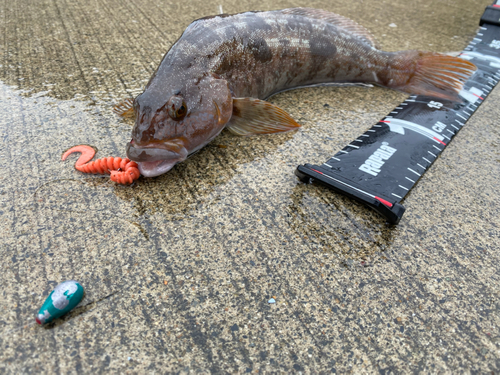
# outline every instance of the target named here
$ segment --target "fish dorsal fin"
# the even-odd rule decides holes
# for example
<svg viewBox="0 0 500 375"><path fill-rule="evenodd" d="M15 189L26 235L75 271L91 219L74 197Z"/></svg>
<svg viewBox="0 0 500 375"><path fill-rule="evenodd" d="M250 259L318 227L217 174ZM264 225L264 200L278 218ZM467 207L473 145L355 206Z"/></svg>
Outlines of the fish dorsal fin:
<svg viewBox="0 0 500 375"><path fill-rule="evenodd" d="M134 100L130 98L128 98L123 101L117 104L113 107L113 112L118 115L124 117L132 117L136 114L135 113L133 105Z"/></svg>
<svg viewBox="0 0 500 375"><path fill-rule="evenodd" d="M225 127L236 135L247 136L257 134L266 134L291 131L301 126L286 112L280 108L266 101L253 98L233 98L233 113L230 121Z"/></svg>
<svg viewBox="0 0 500 375"><path fill-rule="evenodd" d="M369 44L376 47L376 40L372 34L364 27L350 19L340 15L320 9L308 8L304 8L295 8L283 9L281 12L285 14L297 15L325 21L351 33L362 39Z"/></svg>

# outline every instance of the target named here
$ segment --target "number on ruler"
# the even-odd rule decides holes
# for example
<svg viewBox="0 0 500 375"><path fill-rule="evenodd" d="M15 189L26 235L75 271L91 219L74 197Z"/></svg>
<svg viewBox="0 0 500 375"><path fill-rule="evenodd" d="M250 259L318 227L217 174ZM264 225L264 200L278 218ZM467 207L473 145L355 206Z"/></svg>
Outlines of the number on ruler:
<svg viewBox="0 0 500 375"><path fill-rule="evenodd" d="M434 101L430 101L427 105L431 108L433 108L440 109L443 105L442 103Z"/></svg>
<svg viewBox="0 0 500 375"><path fill-rule="evenodd" d="M493 40L489 46L489 47L497 49L500 49L500 41L498 40Z"/></svg>

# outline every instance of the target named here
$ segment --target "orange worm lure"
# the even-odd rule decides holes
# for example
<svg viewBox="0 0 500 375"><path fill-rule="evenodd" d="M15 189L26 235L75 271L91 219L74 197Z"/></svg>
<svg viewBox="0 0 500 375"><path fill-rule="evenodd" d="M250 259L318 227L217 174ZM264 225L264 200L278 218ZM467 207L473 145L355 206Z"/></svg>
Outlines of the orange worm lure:
<svg viewBox="0 0 500 375"><path fill-rule="evenodd" d="M79 145L71 148L62 155L63 162L70 154L80 151L81 155L75 164L75 169L84 173L104 174L105 173L109 174L112 181L121 184L130 184L134 181L139 178L140 174L137 163L126 158L114 157L101 158L91 162L89 161L95 156L95 151L92 147L84 145Z"/></svg>

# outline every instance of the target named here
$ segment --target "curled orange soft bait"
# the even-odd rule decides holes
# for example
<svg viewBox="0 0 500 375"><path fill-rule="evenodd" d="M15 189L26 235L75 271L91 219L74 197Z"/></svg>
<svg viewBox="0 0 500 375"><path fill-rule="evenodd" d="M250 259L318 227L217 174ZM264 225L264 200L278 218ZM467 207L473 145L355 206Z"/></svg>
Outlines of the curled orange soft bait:
<svg viewBox="0 0 500 375"><path fill-rule="evenodd" d="M137 163L129 160L128 158L110 157L100 159L90 162L90 160L95 156L95 151L92 147L84 145L79 145L71 148L62 155L62 160L64 160L71 154L75 152L80 152L81 155L75 164L75 169L76 169L84 173L89 173L102 174L106 173L110 175L111 180L120 184L130 184L134 181L139 178L140 174Z"/></svg>

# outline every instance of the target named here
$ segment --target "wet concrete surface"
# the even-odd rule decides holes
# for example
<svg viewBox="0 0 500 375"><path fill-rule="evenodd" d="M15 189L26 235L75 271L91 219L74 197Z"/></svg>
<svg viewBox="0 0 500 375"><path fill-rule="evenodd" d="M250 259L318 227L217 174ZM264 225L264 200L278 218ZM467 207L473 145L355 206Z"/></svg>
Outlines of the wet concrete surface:
<svg viewBox="0 0 500 375"><path fill-rule="evenodd" d="M351 18L370 29L384 50L421 49L444 52L459 51L475 36L480 15L489 1L278 1L204 2L25 0L0 4L0 127L2 175L0 189L0 309L0 371L4 373L175 372L265 372L358 373L423 372L500 372L498 203L500 91L496 88L403 202L407 210L400 224L394 228L365 207L320 186L301 184L292 173L298 164L323 162L397 106L407 95L381 88L339 87L301 89L277 95L270 100L289 112L303 127L294 134L240 138L225 132L197 154L161 177L139 180L131 187L117 186L106 178L84 175L72 169L76 156L62 163L61 154L76 143L96 146L99 156L124 156L126 142L130 139L131 121L117 118L110 110L119 100L139 94L167 49L193 19L217 13L220 5L226 13L305 6L327 9ZM34 325L34 314L56 284L74 278L86 288L85 300L72 313L44 328Z"/></svg>

